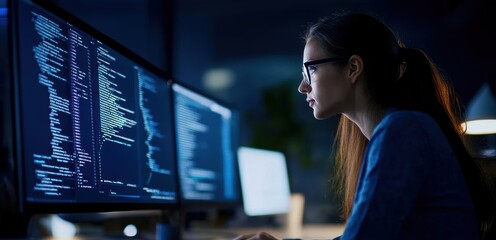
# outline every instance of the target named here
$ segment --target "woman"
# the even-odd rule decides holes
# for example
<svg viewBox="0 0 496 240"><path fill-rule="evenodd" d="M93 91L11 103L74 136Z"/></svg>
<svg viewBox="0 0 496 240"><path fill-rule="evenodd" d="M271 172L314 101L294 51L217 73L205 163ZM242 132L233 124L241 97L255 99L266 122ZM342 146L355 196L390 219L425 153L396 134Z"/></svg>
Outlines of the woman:
<svg viewBox="0 0 496 240"><path fill-rule="evenodd" d="M493 215L492 204L480 170L463 145L462 138L463 131L457 115L457 103L453 91L440 74L435 66L421 50L405 48L388 27L378 20L365 14L349 13L323 19L308 29L303 57L303 78L297 90L305 95L316 119L324 119L337 114L341 114L337 137L338 149L337 171L343 195L343 216L346 221L346 227L341 239L482 239ZM236 239L277 239L266 233L240 236Z"/></svg>

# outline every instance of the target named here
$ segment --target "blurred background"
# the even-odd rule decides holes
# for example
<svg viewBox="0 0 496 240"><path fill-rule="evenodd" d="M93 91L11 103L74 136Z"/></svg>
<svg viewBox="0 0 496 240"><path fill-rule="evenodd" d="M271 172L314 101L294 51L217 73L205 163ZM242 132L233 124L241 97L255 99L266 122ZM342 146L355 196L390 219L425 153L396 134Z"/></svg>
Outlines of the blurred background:
<svg viewBox="0 0 496 240"><path fill-rule="evenodd" d="M330 190L332 175L332 145L338 117L322 121L315 120L305 101L305 97L296 91L301 78L302 53L304 44L302 36L307 25L322 17L338 11L358 11L371 14L383 20L403 41L408 47L423 49L431 57L455 88L459 95L462 104L466 106L485 82L492 83L494 92L495 84L496 29L495 22L496 0L409 0L405 1L381 0L310 0L284 1L178 0L174 1L150 0L97 0L75 1L50 0L60 6L171 74L173 79L190 85L235 107L241 115L240 145L283 151L288 157L288 166L292 192L302 193L306 196L304 222L339 222L337 198Z"/></svg>

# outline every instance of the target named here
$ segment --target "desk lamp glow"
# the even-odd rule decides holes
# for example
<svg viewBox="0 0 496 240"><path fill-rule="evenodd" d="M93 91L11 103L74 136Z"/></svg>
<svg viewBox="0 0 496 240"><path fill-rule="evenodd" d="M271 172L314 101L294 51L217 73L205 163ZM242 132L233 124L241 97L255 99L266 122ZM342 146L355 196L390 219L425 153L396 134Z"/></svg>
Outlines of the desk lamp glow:
<svg viewBox="0 0 496 240"><path fill-rule="evenodd" d="M469 103L466 114L466 122L461 125L466 129L465 139L467 146L470 150L472 156L483 159L496 159L496 98L494 93L491 89L490 85L486 82L482 86L470 103Z"/></svg>
<svg viewBox="0 0 496 240"><path fill-rule="evenodd" d="M466 135L477 135L496 134L496 96L491 91L489 83L484 83L482 86L468 105L466 117L466 122L464 122L462 126L466 129Z"/></svg>

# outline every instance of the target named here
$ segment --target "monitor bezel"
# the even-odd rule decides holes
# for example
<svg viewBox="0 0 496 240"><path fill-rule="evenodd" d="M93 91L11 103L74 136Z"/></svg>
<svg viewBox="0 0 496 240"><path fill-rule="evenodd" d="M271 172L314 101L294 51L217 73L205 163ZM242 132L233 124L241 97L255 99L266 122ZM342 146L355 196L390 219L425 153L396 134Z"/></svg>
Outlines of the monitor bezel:
<svg viewBox="0 0 496 240"><path fill-rule="evenodd" d="M12 118L13 127L15 132L13 138L14 146L13 152L15 175L14 180L17 191L16 201L17 201L18 212L23 215L28 215L48 213L69 213L92 212L102 212L125 211L154 209L161 210L174 210L178 208L180 204L180 196L178 178L174 177L176 181L175 188L177 199L173 202L164 203L154 202L143 203L127 202L65 202L61 203L57 202L35 202L27 201L26 196L26 188L23 177L24 166L23 161L24 159L22 146L23 138L23 130L20 121L22 119L20 99L20 78L19 47L17 43L19 39L19 5L21 1L31 4L40 8L71 24L91 36L97 39L120 54L128 58L148 71L163 79L168 86L170 94L169 99L170 109L173 109L171 82L171 75L166 71L158 67L118 42L57 5L48 1L36 0L9 1L9 31L10 57L12 61L11 67L12 97L12 108L14 111ZM175 149L175 139L172 142L172 148ZM175 132L174 125L172 125L171 131ZM177 174L177 167L175 164L174 169ZM173 154L173 159L175 162L175 154ZM170 121L173 123L173 116Z"/></svg>
<svg viewBox="0 0 496 240"><path fill-rule="evenodd" d="M179 81L174 81L171 86L178 85L190 91L208 99L230 110L234 119L233 120L232 133L232 137L233 165L235 172L235 181L236 199L223 201L213 200L193 200L184 198L181 187L179 187L179 193L181 204L185 211L196 210L214 209L223 210L229 210L238 207L242 205L242 194L239 176L238 161L236 153L239 142L239 134L240 114L239 110L232 105L222 100L196 88L189 84ZM178 171L178 184L181 186L179 168L179 159L177 156L177 142L173 143L176 147L175 151L176 157L176 167ZM176 130L176 121L174 116L173 123ZM172 89L172 97L175 98L175 91ZM175 117L176 111L175 106L173 106L173 112ZM176 137L174 141L178 141Z"/></svg>

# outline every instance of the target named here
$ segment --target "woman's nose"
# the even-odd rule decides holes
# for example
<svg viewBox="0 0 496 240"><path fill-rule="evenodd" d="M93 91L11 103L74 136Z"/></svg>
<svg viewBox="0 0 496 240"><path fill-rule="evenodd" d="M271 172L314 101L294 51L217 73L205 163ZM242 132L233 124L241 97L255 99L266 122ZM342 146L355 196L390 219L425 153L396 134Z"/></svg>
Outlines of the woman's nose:
<svg viewBox="0 0 496 240"><path fill-rule="evenodd" d="M299 85L298 87L298 91L303 94L310 92L311 87L305 82L307 81L302 80Z"/></svg>

